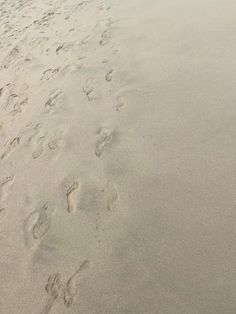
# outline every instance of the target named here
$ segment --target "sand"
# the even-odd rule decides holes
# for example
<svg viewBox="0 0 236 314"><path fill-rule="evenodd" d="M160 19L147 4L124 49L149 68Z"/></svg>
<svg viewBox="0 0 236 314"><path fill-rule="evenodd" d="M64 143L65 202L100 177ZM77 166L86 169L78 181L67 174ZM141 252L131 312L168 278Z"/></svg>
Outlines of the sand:
<svg viewBox="0 0 236 314"><path fill-rule="evenodd" d="M236 61L236 2L232 0L129 0L125 1L111 0L49 0L45 1L15 0L0 0L0 261L0 314L56 314L69 313L80 314L236 314L236 178Z"/></svg>

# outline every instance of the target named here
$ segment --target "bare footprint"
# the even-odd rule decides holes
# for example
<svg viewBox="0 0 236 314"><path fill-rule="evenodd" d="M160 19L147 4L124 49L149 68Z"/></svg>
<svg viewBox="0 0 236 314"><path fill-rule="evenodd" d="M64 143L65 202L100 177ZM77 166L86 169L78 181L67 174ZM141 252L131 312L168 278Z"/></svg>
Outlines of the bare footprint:
<svg viewBox="0 0 236 314"><path fill-rule="evenodd" d="M0 208L0 223L4 221L6 217L6 209L4 208Z"/></svg>
<svg viewBox="0 0 236 314"><path fill-rule="evenodd" d="M45 104L45 108L47 113L50 112L57 103L59 99L59 97L62 93L62 91L58 89L56 89L56 90L52 92L49 96L49 98Z"/></svg>
<svg viewBox="0 0 236 314"><path fill-rule="evenodd" d="M64 143L63 139L61 138L53 138L55 139L51 139L48 143L48 148L51 150L55 150L59 148L63 147Z"/></svg>
<svg viewBox="0 0 236 314"><path fill-rule="evenodd" d="M106 146L112 141L113 137L113 131L109 129L105 128L101 128L98 132L98 137L99 137L95 147L95 155L98 157L100 157L102 154Z"/></svg>
<svg viewBox="0 0 236 314"><path fill-rule="evenodd" d="M24 227L26 243L26 245L32 247L32 246L43 238L49 230L51 226L51 222L52 218L53 210L49 208L47 204L45 204L41 209L33 212L28 216L25 222Z"/></svg>
<svg viewBox="0 0 236 314"><path fill-rule="evenodd" d="M116 208L119 201L119 195L117 190L117 186L115 184L109 183L108 182L107 189L107 193L108 197L107 202L107 208L109 211L113 211Z"/></svg>
<svg viewBox="0 0 236 314"><path fill-rule="evenodd" d="M48 281L45 287L45 289L50 296L55 300L60 296L61 292L62 283L61 282L61 275L59 273L55 273L51 275L50 275L48 279Z"/></svg>
<svg viewBox="0 0 236 314"><path fill-rule="evenodd" d="M5 148L3 152L0 157L1 160L2 158L2 160L8 156L12 151L20 142L20 137L18 137L20 136L16 137L12 140L7 143Z"/></svg>
<svg viewBox="0 0 236 314"><path fill-rule="evenodd" d="M90 103L93 99L94 101L94 88L89 84L83 87L83 91L86 95Z"/></svg>
<svg viewBox="0 0 236 314"><path fill-rule="evenodd" d="M124 108L125 103L124 98L122 96L118 96L117 98L116 111L118 111L122 110L123 106Z"/></svg>
<svg viewBox="0 0 236 314"><path fill-rule="evenodd" d="M32 230L33 237L36 239L40 239L47 233L51 226L51 219L52 211L48 208L47 204L45 204L40 211L39 214L37 221L33 227Z"/></svg>
<svg viewBox="0 0 236 314"><path fill-rule="evenodd" d="M8 176L3 179L0 183L0 201L2 202L6 200L8 196L8 192L7 191L10 185L11 186L13 184L14 180L14 175L10 175L12 176Z"/></svg>
<svg viewBox="0 0 236 314"><path fill-rule="evenodd" d="M35 159L39 157L43 154L44 150L44 146L45 138L43 135L41 138L40 136L34 144L34 148L32 154L32 158Z"/></svg>
<svg viewBox="0 0 236 314"><path fill-rule="evenodd" d="M49 276L48 281L45 287L45 289L49 295L49 299L48 299L46 304L41 314L49 314L51 311L53 306L61 294L61 289L62 285L61 280L61 276L59 273L55 273Z"/></svg>
<svg viewBox="0 0 236 314"><path fill-rule="evenodd" d="M104 46L108 43L109 31L107 28L106 30L104 30L101 36L101 40L99 42L100 45L103 46Z"/></svg>
<svg viewBox="0 0 236 314"><path fill-rule="evenodd" d="M58 74L59 70L59 68L54 68L56 69L51 68L49 69L48 69L44 71L42 76L41 79L42 80L48 80L52 79Z"/></svg>
<svg viewBox="0 0 236 314"><path fill-rule="evenodd" d="M67 211L70 213L72 213L76 211L77 209L78 198L78 194L80 189L80 185L78 181L79 180L75 180L72 184L67 190Z"/></svg>
<svg viewBox="0 0 236 314"><path fill-rule="evenodd" d="M81 265L77 271L70 277L66 284L66 286L64 294L64 302L67 307L69 307L75 300L78 288L78 284L80 272L88 268L89 266L89 261L87 260L85 260Z"/></svg>

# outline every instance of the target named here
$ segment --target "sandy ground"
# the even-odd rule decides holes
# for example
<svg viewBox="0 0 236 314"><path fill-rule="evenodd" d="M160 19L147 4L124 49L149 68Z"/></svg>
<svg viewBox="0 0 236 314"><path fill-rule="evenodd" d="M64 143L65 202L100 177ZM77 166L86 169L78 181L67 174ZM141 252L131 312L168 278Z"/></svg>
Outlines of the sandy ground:
<svg viewBox="0 0 236 314"><path fill-rule="evenodd" d="M236 91L236 2L232 0L141 0L90 0L86 1L66 0L6 0L0 2L0 252L0 314L60 314L64 313L85 314L236 314Z"/></svg>

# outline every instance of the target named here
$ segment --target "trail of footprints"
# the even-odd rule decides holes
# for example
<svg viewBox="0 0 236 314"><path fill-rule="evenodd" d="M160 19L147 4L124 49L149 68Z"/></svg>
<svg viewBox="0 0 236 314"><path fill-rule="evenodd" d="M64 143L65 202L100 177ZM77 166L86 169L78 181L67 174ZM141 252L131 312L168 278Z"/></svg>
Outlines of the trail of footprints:
<svg viewBox="0 0 236 314"><path fill-rule="evenodd" d="M43 313L46 314L50 312L55 302L61 298L68 308L75 300L77 294L79 278L82 271L89 267L89 261L85 260L66 282L63 285L61 273L56 273L52 274L48 277L48 281L45 288L49 298ZM44 238L51 228L54 213L54 209L46 203L38 209L32 212L26 219L24 223L26 246L33 247L38 244ZM38 159L43 153L47 142L48 148L53 151L60 147L62 140L60 137L47 140L46 136L40 132L38 127L30 140L32 143L32 159ZM67 213L75 213L79 208L79 200L81 184L77 178L66 188ZM102 126L98 131L95 146L95 156L101 157L105 149L111 144L114 139L114 130ZM27 94L23 94L11 93L8 98L6 108L14 116L23 111L28 102L28 98ZM108 183L106 190L107 195L106 208L109 211L113 211L119 202L119 195L116 184ZM45 113L53 112L55 108L60 101L63 93L59 88L51 92L47 100L44 104ZM15 147L21 143L21 137L19 136L7 142L2 153L0 155L1 160L5 159L14 149ZM0 201L5 201L8 196L7 190L14 181L14 176L8 176L0 184ZM21 52L19 47L15 46L9 53L4 60L3 67L8 68L16 60L18 60ZM46 81L55 79L61 68L49 68L42 73L41 81ZM109 19L106 25L108 27L102 32L99 46L106 46L109 42L111 34L109 27L113 22ZM49 12L44 14L41 18L34 21L33 24L40 26L47 26L49 21L53 18L56 12ZM89 102L96 99L93 85L89 82L83 87L83 91ZM55 53L59 55L69 47L70 43L64 43L56 47ZM105 81L112 82L114 70L110 68L105 75ZM120 97L117 102L116 109L119 112L124 105L124 100ZM0 222L6 217L6 207L0 207ZM87 36L80 41L80 45L85 45L91 37ZM11 84L8 84L0 89L0 98L6 88ZM111 7L104 7L104 5L100 5L98 10L109 10Z"/></svg>

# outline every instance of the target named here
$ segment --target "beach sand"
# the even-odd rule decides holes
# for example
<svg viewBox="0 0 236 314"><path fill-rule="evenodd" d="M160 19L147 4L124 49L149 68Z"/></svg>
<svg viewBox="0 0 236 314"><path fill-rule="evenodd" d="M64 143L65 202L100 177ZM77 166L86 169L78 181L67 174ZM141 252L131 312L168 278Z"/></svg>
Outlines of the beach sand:
<svg viewBox="0 0 236 314"><path fill-rule="evenodd" d="M148 0L90 0L84 1L66 0L28 1L0 0L0 254L0 314L7 314L203 314L236 314L236 61L236 2L232 0Z"/></svg>

